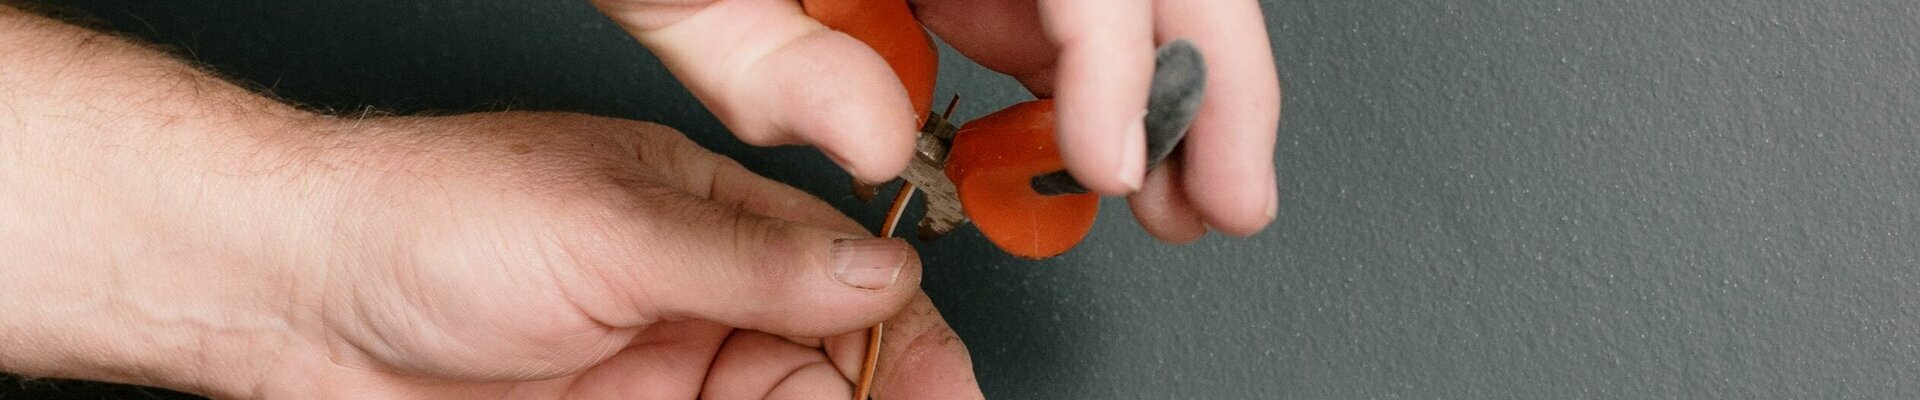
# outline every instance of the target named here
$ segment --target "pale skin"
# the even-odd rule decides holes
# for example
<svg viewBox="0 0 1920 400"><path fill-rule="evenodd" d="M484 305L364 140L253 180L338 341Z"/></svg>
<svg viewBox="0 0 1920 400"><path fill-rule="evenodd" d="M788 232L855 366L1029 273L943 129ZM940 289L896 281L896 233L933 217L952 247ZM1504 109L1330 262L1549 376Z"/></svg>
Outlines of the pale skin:
<svg viewBox="0 0 1920 400"><path fill-rule="evenodd" d="M758 176L658 125L569 114L504 113L425 118L345 118L304 112L204 74L157 51L0 6L0 232L0 371L32 376L104 380L166 387L221 398L849 398L866 343L865 326L887 322L874 394L881 399L980 398L966 350L918 286L921 265L904 242L866 238L860 226L812 196ZM1104 1L914 1L923 23L969 56L1060 102L1060 135L1070 169L1086 185L1107 194L1128 194L1146 230L1169 242L1192 241L1212 229L1241 236L1259 231L1273 218L1276 199L1270 158L1280 98L1256 4L1250 1ZM757 144L813 143L863 181L884 180L903 168L912 129L908 101L882 62L850 38L821 29L785 0L608 1L597 4L657 53L744 140ZM1155 41L1189 37L1209 55L1213 90L1185 148L1188 160L1145 173L1133 148ZM841 102L802 102L794 93L833 96ZM789 72L840 71L835 80Z"/></svg>

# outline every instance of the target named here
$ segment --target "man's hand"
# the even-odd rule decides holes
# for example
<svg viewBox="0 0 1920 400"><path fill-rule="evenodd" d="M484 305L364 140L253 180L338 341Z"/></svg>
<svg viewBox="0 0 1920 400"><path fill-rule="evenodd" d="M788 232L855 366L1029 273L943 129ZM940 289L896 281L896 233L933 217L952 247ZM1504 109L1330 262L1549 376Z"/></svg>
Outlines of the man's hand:
<svg viewBox="0 0 1920 400"><path fill-rule="evenodd" d="M1058 138L1068 170L1085 186L1108 195L1130 195L1135 214L1150 233L1171 243L1196 240L1211 227L1233 235L1250 235L1264 228L1275 216L1278 197L1272 157L1281 103L1277 75L1258 3L1250 0L910 0L919 20L960 52L991 69L1012 75L1038 96L1058 99ZM815 145L858 178L869 182L889 179L900 172L911 152L914 116L902 87L881 58L858 41L828 29L805 16L795 0L596 0L596 4L661 57L668 67L745 142L761 145L804 143ZM1208 58L1209 92L1179 158L1149 173L1145 172L1143 115L1156 45L1177 38L1190 38Z"/></svg>
<svg viewBox="0 0 1920 400"><path fill-rule="evenodd" d="M299 281L313 282L295 302L313 305L291 322L295 337L280 373L266 377L262 395L287 398L269 390L322 388L326 398L496 397L509 394L531 398L850 398L850 383L864 354L864 328L888 319L896 330L889 355L921 352L920 365L883 371L882 391L928 390L959 398L978 397L964 347L953 341L911 339L954 336L918 289L920 262L910 246L895 239L875 239L821 200L759 176L661 126L571 115L493 114L448 118L375 120L311 146L330 149L308 155L312 163L329 166L320 179L347 183L329 206L341 212L326 242L336 246Z"/></svg>
<svg viewBox="0 0 1920 400"><path fill-rule="evenodd" d="M847 398L865 347L864 326L889 321L877 393L884 398L978 398L966 350L919 290L920 264L912 248L894 239L874 239L819 199L754 174L658 125L576 115L508 113L429 118L344 119L315 116L263 99L134 45L0 8L0 113L0 255L0 344L0 371L162 386L221 397L315 398Z"/></svg>

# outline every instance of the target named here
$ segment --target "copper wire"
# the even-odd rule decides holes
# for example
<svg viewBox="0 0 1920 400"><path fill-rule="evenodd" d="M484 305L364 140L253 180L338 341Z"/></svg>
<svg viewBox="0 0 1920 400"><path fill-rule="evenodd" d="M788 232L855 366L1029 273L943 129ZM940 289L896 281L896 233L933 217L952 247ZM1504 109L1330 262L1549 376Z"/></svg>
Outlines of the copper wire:
<svg viewBox="0 0 1920 400"><path fill-rule="evenodd" d="M867 400L870 394L872 381L876 371L885 323L879 323L869 329L866 353L855 388L854 400ZM904 181L890 208L879 234L883 237L892 237L905 210L915 192L914 184Z"/></svg>

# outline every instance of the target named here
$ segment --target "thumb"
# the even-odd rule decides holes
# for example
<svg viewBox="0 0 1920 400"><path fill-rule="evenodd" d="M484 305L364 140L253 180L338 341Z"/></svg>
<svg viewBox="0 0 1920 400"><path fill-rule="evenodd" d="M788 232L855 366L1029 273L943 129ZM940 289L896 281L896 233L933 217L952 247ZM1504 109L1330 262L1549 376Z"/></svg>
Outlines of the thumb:
<svg viewBox="0 0 1920 400"><path fill-rule="evenodd" d="M917 293L922 266L914 249L902 240L860 236L732 209L710 201L688 197L682 205L650 208L671 211L654 216L655 226L664 228L650 246L640 291L661 319L697 319L781 335L819 337L855 331L891 317Z"/></svg>
<svg viewBox="0 0 1920 400"><path fill-rule="evenodd" d="M814 145L860 181L881 182L892 179L904 169L912 152L916 118L905 88L878 53L852 37L829 29L808 16L794 0L720 0L692 6L679 2L601 0L597 5L650 49L716 116L744 142L760 146L804 143Z"/></svg>

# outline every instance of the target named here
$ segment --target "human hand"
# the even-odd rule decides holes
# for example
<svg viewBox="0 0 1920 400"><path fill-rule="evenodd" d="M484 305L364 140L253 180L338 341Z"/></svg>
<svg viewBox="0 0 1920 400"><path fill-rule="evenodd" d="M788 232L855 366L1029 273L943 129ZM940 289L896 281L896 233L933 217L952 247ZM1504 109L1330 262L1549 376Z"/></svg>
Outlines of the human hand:
<svg viewBox="0 0 1920 400"><path fill-rule="evenodd" d="M1129 195L1136 216L1150 233L1171 243L1199 239L1211 227L1233 235L1250 235L1264 228L1276 215L1278 195L1272 156L1280 108L1280 89L1258 3L1250 0L910 0L920 21L961 53L991 69L1013 76L1037 96L1057 99L1057 134L1065 163L1077 180L1089 188L1108 195ZM812 143L859 179L870 182L888 179L900 172L911 152L914 118L904 91L883 60L855 39L829 30L805 15L793 0L596 0L596 4L661 57L668 67L744 141L758 145ZM1156 45L1177 38L1189 38L1208 58L1209 91L1180 156L1153 171L1145 172L1143 115Z"/></svg>
<svg viewBox="0 0 1920 400"><path fill-rule="evenodd" d="M160 386L223 398L850 398L850 380L865 354L864 327L888 321L875 393L883 398L979 398L966 351L918 287L920 263L903 242L870 238L860 227L810 195L758 176L658 125L576 115L507 113L427 118L331 118L298 110L205 74L143 46L0 6L0 89L0 255L0 372Z"/></svg>
<svg viewBox="0 0 1920 400"><path fill-rule="evenodd" d="M29 156L0 161L0 180L19 190L0 196L7 217L0 226L0 253L27 256L1 265L0 341L19 345L0 355L0 371L154 385L222 397L382 399L445 398L846 398L866 353L865 328L885 319L888 330L875 383L877 398L980 398L966 350L917 286L921 267L913 249L897 239L874 239L819 199L752 173L661 126L587 116L513 113L450 117L262 122L277 119L209 112L212 121L189 117L146 135L103 134L100 148L85 134L29 128L25 142L4 142L0 149ZM78 125L76 129L119 129L120 125ZM223 135L236 129L272 134Z"/></svg>
<svg viewBox="0 0 1920 400"><path fill-rule="evenodd" d="M762 178L658 125L573 115L490 114L458 117L376 120L306 147L333 149L307 155L319 165L333 165L323 179L347 183L332 206L340 210L324 265L313 265L293 319L289 354L259 390L266 397L375 398L846 398L865 354L864 327L889 320L883 360L891 360L879 369L876 392L882 398L978 398L966 351L919 290L920 264L912 248L899 240L870 238L860 226L805 192Z"/></svg>

